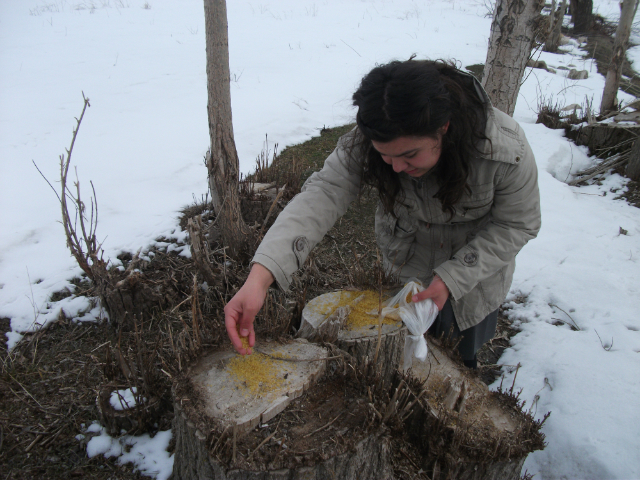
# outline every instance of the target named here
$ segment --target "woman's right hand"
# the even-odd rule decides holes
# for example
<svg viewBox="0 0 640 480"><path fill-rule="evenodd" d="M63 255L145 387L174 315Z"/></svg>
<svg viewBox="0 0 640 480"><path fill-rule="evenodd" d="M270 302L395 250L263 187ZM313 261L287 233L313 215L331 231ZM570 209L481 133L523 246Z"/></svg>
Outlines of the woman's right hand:
<svg viewBox="0 0 640 480"><path fill-rule="evenodd" d="M255 343L255 333L253 324L256 315L264 303L269 286L273 283L274 278L270 271L261 265L255 262L245 283L224 308L225 318L225 325L230 339L237 352L243 355L251 353L251 348L244 348L240 337L248 337L249 347L253 347Z"/></svg>

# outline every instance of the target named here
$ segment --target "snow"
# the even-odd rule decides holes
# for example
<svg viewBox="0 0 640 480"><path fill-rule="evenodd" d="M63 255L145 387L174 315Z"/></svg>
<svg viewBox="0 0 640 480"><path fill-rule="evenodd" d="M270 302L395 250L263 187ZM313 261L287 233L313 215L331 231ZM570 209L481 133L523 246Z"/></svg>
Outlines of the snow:
<svg viewBox="0 0 640 480"><path fill-rule="evenodd" d="M110 405L116 410L123 410L135 407L138 401L137 394L137 388L135 387L125 389L113 391L110 396ZM147 400L143 397L138 399L143 403Z"/></svg>
<svg viewBox="0 0 640 480"><path fill-rule="evenodd" d="M155 246L189 255L189 249L166 240L184 242L186 235L176 224L180 209L206 194L206 172L202 160L208 144L203 4L198 0L171 1L139 0L0 2L0 316L12 319L7 345L14 346L23 333L42 328L63 314L79 322L105 317L95 302L73 295L58 302L49 301L51 293L66 288L75 291L69 280L81 272L66 249L56 196L32 164L32 159L56 189L60 156L69 145L84 93L92 100L79 131L72 159L86 197L93 180L100 209L98 236L113 264L121 251L140 252L143 257ZM557 73L529 69L514 114L525 132L537 157L544 223L539 236L521 251L510 295L511 315L520 329L501 359L509 386L516 373L512 365L521 365L514 383L538 418L551 411L544 428L549 447L528 457L525 468L539 479L640 479L637 400L640 396L640 268L640 212L615 196L625 188L625 180L613 174L599 185L572 188L565 183L579 170L594 163L583 147L574 146L559 132L535 124L537 106L545 101L598 107L605 79L574 42L562 54L538 53ZM362 76L377 63L410 57L455 58L461 67L484 62L490 23L483 1L337 0L281 0L277 2L228 2L231 84L235 136L243 172L248 174L266 139L282 148L317 135L320 129L353 121L350 97ZM121 463L133 462L144 475L168 478L172 460L166 450L171 433L112 439L96 424L80 435L94 434L87 444L88 455L117 455ZM595 9L609 19L618 20L618 0L595 0ZM568 80L563 69L588 70L588 80ZM632 97L621 92L619 99L629 102ZM638 59L637 48L629 56Z"/></svg>
<svg viewBox="0 0 640 480"><path fill-rule="evenodd" d="M116 439L108 435L103 427L98 423L94 423L87 428L86 432L95 434L87 443L86 450L89 458L102 454L106 457L118 457L118 464L132 463L134 466L133 471L138 471L144 475L153 477L159 480L167 480L171 474L173 466L173 457L166 450L172 437L170 430L157 432L153 437L147 434L136 436L125 435Z"/></svg>

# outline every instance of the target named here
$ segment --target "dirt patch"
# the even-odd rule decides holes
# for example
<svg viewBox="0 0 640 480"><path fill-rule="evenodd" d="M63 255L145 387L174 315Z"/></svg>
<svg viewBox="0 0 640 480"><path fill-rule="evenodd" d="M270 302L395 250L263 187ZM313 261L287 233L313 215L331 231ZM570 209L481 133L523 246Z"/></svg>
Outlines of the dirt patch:
<svg viewBox="0 0 640 480"><path fill-rule="evenodd" d="M130 434L170 429L173 413L170 389L173 380L201 348L212 348L228 342L222 323L224 305L241 286L248 272L248 265L236 263L225 257L224 251L213 251L212 260L225 268L220 287L193 291L193 261L177 254L174 240L166 240L164 248L154 249L149 261L141 261L137 267L153 281L173 283L172 296L166 300L170 308L156 312L149 318L137 319L127 331L107 324L77 324L62 316L48 328L35 334L27 334L10 355L4 346L0 355L0 477L4 479L40 478L63 479L76 476L80 478L140 478L129 466L119 466L100 455L91 459L86 457L85 445L89 438L80 441L74 438L93 422L101 419L95 396L106 388L120 389L135 385L145 396L158 398L160 407L152 418L133 413ZM341 249L348 263L341 262L339 255L322 263L323 271L309 267L297 281L301 288L289 295L271 288L266 304L256 320L257 335L262 338L286 332L301 309L297 302L306 285L329 289L348 283L348 268L354 257ZM295 157L301 171L301 181L322 166L323 159L333 150L339 136L352 129L348 127L323 130L321 136L301 145L284 150L276 161L286 172L286 162ZM53 301L87 291L87 284L81 277L74 282L75 292L68 290L54 294ZM206 207L196 202L185 210L185 217L202 214L206 223L213 219ZM124 252L119 256L125 268L135 259L132 252ZM10 319L4 317L0 322L0 333L10 332ZM344 219L335 232L340 232L348 225ZM335 244L330 238L324 244Z"/></svg>
<svg viewBox="0 0 640 480"><path fill-rule="evenodd" d="M11 319L4 317L0 319L0 339L6 340L6 333L11 332ZM6 341L5 341L1 342L0 351L5 352L7 347Z"/></svg>
<svg viewBox="0 0 640 480"><path fill-rule="evenodd" d="M630 204L640 209L640 182L638 181L629 180L629 181L626 185L626 192L620 194L619 197L624 199ZM617 169L616 172L624 177L624 171L621 169Z"/></svg>
<svg viewBox="0 0 640 480"><path fill-rule="evenodd" d="M139 478L138 474L132 474L130 467L119 466L101 455L89 460L82 442L74 438L98 417L95 401L95 387L104 378L99 359L101 341L114 337L107 324L74 324L64 318L46 329L43 336L27 335L23 341L25 346L17 348L12 354L2 353L0 377L0 424L3 439L0 454L0 475L4 479L63 478Z"/></svg>

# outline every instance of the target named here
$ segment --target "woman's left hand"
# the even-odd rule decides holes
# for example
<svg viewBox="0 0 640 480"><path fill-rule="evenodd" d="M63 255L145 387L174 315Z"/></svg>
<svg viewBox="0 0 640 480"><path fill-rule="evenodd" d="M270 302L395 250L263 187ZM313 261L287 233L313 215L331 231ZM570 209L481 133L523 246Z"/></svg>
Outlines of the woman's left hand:
<svg viewBox="0 0 640 480"><path fill-rule="evenodd" d="M449 296L449 291L446 285L441 278L436 275L428 287L424 290L418 293L412 297L412 302L416 303L431 298L440 311L441 311Z"/></svg>

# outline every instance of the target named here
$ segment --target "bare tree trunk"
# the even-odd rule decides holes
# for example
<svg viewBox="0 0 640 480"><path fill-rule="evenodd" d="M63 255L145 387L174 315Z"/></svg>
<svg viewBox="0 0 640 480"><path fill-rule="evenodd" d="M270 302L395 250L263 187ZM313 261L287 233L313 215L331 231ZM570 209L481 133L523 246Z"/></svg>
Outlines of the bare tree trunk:
<svg viewBox="0 0 640 480"><path fill-rule="evenodd" d="M631 179L635 181L640 181L640 141L636 140L632 148L629 156L629 160L625 172L627 176Z"/></svg>
<svg viewBox="0 0 640 480"><path fill-rule="evenodd" d="M573 31L575 34L582 33L589 33L593 27L593 0L570 0L570 11L574 27Z"/></svg>
<svg viewBox="0 0 640 480"><path fill-rule="evenodd" d="M547 32L547 36L545 42L544 51L550 51L548 48L551 42L551 38L555 28L556 17L555 12L556 14L557 0L552 0L549 16L549 27Z"/></svg>
<svg viewBox="0 0 640 480"><path fill-rule="evenodd" d="M512 116L513 114L523 75L535 41L537 20L544 4L543 0L498 0L492 23L488 51L482 81L483 85L495 107Z"/></svg>
<svg viewBox="0 0 640 480"><path fill-rule="evenodd" d="M561 30L566 7L567 0L563 0L557 11L555 8L556 4L555 0L552 2L552 9L550 15L550 26L545 44L544 50L548 52L554 53L558 51L558 48L561 34Z"/></svg>
<svg viewBox="0 0 640 480"><path fill-rule="evenodd" d="M214 209L218 216L218 222L224 246L228 247L228 253L232 258L236 258L245 240L247 229L241 215L239 191L239 162L234 140L231 108L227 13L225 0L204 0L206 41L208 105L208 114L210 141L210 151L207 157L207 165L209 176L209 184Z"/></svg>
<svg viewBox="0 0 640 480"><path fill-rule="evenodd" d="M617 92L619 88L623 64L627 48L632 23L634 17L637 0L625 0L621 6L621 11L620 20L616 32L612 58L608 68L605 83L600 109L601 115L614 110L617 108Z"/></svg>

